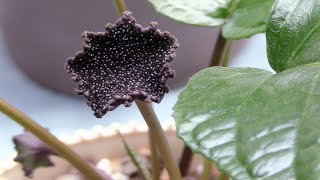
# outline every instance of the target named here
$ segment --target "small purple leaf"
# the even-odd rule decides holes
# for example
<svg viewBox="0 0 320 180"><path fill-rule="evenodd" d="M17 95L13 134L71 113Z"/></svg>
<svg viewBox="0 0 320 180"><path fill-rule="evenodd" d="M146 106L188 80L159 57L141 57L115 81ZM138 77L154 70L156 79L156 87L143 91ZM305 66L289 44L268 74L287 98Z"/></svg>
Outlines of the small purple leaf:
<svg viewBox="0 0 320 180"><path fill-rule="evenodd" d="M49 155L57 155L48 145L44 143L30 132L23 132L25 133L15 136L14 135L13 141L18 154L14 161L21 163L23 167L23 171L25 172L25 175L31 177L34 170L39 167L45 167L52 166L54 165L49 158Z"/></svg>

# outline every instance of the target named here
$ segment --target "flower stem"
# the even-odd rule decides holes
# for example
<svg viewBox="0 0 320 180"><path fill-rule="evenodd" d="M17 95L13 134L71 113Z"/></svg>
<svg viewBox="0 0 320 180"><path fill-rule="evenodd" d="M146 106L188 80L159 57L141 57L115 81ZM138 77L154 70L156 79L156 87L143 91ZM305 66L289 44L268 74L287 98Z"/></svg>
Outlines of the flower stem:
<svg viewBox="0 0 320 180"><path fill-rule="evenodd" d="M183 151L181 158L180 157L179 167L181 174L183 177L187 175L190 168L191 162L192 162L193 154L193 153L189 147L185 145Z"/></svg>
<svg viewBox="0 0 320 180"><path fill-rule="evenodd" d="M126 5L124 0L114 0L115 3L117 8L118 8L119 13L121 14L127 10Z"/></svg>
<svg viewBox="0 0 320 180"><path fill-rule="evenodd" d="M73 165L89 179L96 180L102 180L103 178L85 161L77 154L73 151L70 148L60 141L53 135L49 133L46 129L42 127L25 114L13 106L8 103L4 100L0 98L0 111L22 126L27 130L29 131L41 140L46 143L56 152L62 157L63 157L67 160Z"/></svg>
<svg viewBox="0 0 320 180"><path fill-rule="evenodd" d="M206 159L204 159L203 171L202 173L201 180L209 180L212 173L212 162Z"/></svg>
<svg viewBox="0 0 320 180"><path fill-rule="evenodd" d="M163 130L157 117L152 107L152 105L144 102L139 101L135 101L142 115L148 126L151 133L152 139L156 141L159 150L163 158L164 162L164 164L169 174L171 180L182 180L182 178L178 167L172 152Z"/></svg>
<svg viewBox="0 0 320 180"><path fill-rule="evenodd" d="M213 51L210 63L209 62L209 67L215 66L219 66L221 63L223 59L228 42L228 40L223 37L222 34L221 30L220 30L218 38Z"/></svg>
<svg viewBox="0 0 320 180"><path fill-rule="evenodd" d="M171 180L182 180L182 178L176 162L165 135L163 130L157 117L152 107L152 105L144 102L136 101L136 103L141 113L149 128L150 136L151 136L150 140L157 144L159 150L162 155L165 162L165 166L169 174ZM127 10L126 5L124 0L115 0L115 3L117 7L120 14Z"/></svg>
<svg viewBox="0 0 320 180"><path fill-rule="evenodd" d="M152 134L150 130L148 133L149 135L149 139L151 154L152 170L152 179L155 180L159 180L160 178L161 172L161 168L160 166L161 162L158 151L156 145L156 140L152 138Z"/></svg>
<svg viewBox="0 0 320 180"><path fill-rule="evenodd" d="M230 59L231 59L232 45L232 41L227 41L227 43L225 51L223 56L222 65L224 67L228 67Z"/></svg>

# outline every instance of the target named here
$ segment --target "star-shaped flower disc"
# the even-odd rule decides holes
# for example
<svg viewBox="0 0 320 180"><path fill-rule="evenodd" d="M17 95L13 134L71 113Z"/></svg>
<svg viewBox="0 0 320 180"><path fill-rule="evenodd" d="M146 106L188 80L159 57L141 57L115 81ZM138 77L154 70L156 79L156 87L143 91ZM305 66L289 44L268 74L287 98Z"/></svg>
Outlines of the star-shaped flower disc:
<svg viewBox="0 0 320 180"><path fill-rule="evenodd" d="M106 24L106 32L100 32L96 33L87 31L82 34L85 40L83 50L76 53L74 57L69 57L66 67L67 72L71 74L73 80L80 83L75 92L80 95L84 95L88 100L88 104L93 110L96 117L100 118L109 111L113 110L121 104L129 107L134 100L141 100L147 102L155 102L160 103L164 95L169 89L166 83L167 79L174 77L174 72L170 67L169 62L175 58L176 54L175 52L179 45L177 39L168 32L161 32L158 28L156 22L151 22L149 26L145 28L138 24L130 12L126 11L118 21L114 24Z"/></svg>

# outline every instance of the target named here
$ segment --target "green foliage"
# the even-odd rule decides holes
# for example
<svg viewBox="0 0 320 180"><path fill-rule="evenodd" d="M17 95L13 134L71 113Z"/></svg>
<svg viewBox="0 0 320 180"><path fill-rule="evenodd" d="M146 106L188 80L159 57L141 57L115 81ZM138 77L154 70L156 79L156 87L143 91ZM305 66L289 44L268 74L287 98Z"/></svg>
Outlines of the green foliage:
<svg viewBox="0 0 320 180"><path fill-rule="evenodd" d="M174 0L176 1L168 0L149 0L149 1L157 11L175 20L188 24L200 26L221 26L224 22L228 14L228 10L231 4L231 0L218 1L212 0L213 1L203 0L192 1L190 0Z"/></svg>
<svg viewBox="0 0 320 180"><path fill-rule="evenodd" d="M305 64L319 61L320 53L320 0L280 0L275 5L267 29L268 53L268 58L271 66L276 72L280 72L288 68L290 68Z"/></svg>
<svg viewBox="0 0 320 180"><path fill-rule="evenodd" d="M320 176L320 171L317 167L320 162L320 145L318 141L320 137L320 118L320 63L303 66L285 71L278 74L273 74L267 71L253 68L234 68L214 67L201 71L192 78L183 92L179 95L179 99L175 107L174 115L176 119L178 135L195 151L214 161L222 170L226 172L234 179L252 179L257 178L268 179L288 179L297 177L297 179L312 179Z"/></svg>
<svg viewBox="0 0 320 180"><path fill-rule="evenodd" d="M319 51L320 45L320 0L278 0L273 7L267 30L268 54L270 64L278 74L273 74L265 70L250 68L231 68L215 67L206 69L193 76L187 86L182 92L174 109L174 115L176 119L178 136L195 151L214 161L220 169L227 173L234 179L306 179L311 180L320 178L320 171L319 167L320 161L320 118L320 55Z"/></svg>
<svg viewBox="0 0 320 180"><path fill-rule="evenodd" d="M174 1L170 0L149 0L149 1L157 11L175 20L188 24L200 26L208 26L213 27L222 26L224 37L228 39L237 39L246 38L258 33L265 32L266 21L269 15L272 5L275 0L225 0L221 1L217 0L200 0L196 1L184 0L178 0Z"/></svg>
<svg viewBox="0 0 320 180"><path fill-rule="evenodd" d="M267 44L269 62L277 75L265 70L253 68L236 68L212 67L195 74L179 96L178 101L174 108L174 115L177 127L177 135L195 152L201 154L213 162L225 173L234 179L305 179L310 180L319 179L320 175L320 64L320 0L276 0L256 0L148 0L157 11L171 18L184 23L200 26L221 27L223 36L229 39L237 39L246 38L265 31L267 22ZM45 144L37 139L30 132L13 138L19 155L14 159L22 164L26 175L31 176L34 169L40 167L53 166L48 155L58 155ZM150 173L138 156L128 145L120 134L127 153L145 180L151 179ZM267 20L271 11L271 17Z"/></svg>
<svg viewBox="0 0 320 180"><path fill-rule="evenodd" d="M268 18L270 14L271 8L275 0L240 0L236 8L232 12L230 16L226 21L222 28L223 30L223 36L230 39L236 39L247 38L258 33L263 33L266 29L266 23Z"/></svg>
<svg viewBox="0 0 320 180"><path fill-rule="evenodd" d="M120 132L118 132L119 135L125 148L127 153L131 160L134 164L144 180L152 180L151 175L146 166L142 161L137 153L129 146L124 138Z"/></svg>

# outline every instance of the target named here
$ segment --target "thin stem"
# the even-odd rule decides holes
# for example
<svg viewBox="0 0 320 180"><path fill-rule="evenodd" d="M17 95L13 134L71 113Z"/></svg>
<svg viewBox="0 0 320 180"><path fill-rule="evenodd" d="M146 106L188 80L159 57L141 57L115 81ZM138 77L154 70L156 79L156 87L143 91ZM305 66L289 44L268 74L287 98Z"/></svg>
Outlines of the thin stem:
<svg viewBox="0 0 320 180"><path fill-rule="evenodd" d="M117 8L118 8L119 13L121 14L127 10L126 5L124 0L114 0L115 3Z"/></svg>
<svg viewBox="0 0 320 180"><path fill-rule="evenodd" d="M209 180L211 176L212 172L212 162L208 161L210 160L204 159L203 171L202 173L201 180Z"/></svg>
<svg viewBox="0 0 320 180"><path fill-rule="evenodd" d="M164 164L167 170L171 180L182 180L182 178L178 167L173 154L160 123L151 105L147 103L139 101L135 101L142 115L148 126L151 133L152 139L154 139L157 143L158 148L163 158L164 162Z"/></svg>
<svg viewBox="0 0 320 180"><path fill-rule="evenodd" d="M180 159L179 165L180 171L183 177L187 175L190 168L193 156L193 152L191 150L188 146L184 145L184 147L182 155Z"/></svg>
<svg viewBox="0 0 320 180"><path fill-rule="evenodd" d="M161 168L160 166L161 162L159 154L157 150L156 143L156 139L154 139L153 140L151 131L148 132L149 136L149 140L151 153L152 171L152 179L155 180L159 180L160 178L161 172Z"/></svg>
<svg viewBox="0 0 320 180"><path fill-rule="evenodd" d="M228 67L230 59L231 59L232 45L232 41L227 41L227 43L225 51L223 57L222 66L224 67Z"/></svg>
<svg viewBox="0 0 320 180"><path fill-rule="evenodd" d="M209 67L215 66L219 66L221 63L223 58L223 54L224 54L227 44L228 40L227 40L222 36L222 32L220 30L218 38L213 51L210 63L209 62Z"/></svg>
<svg viewBox="0 0 320 180"><path fill-rule="evenodd" d="M0 97L0 111L22 126L48 145L49 146L56 152L67 160L75 167L81 172L89 179L96 180L102 180L103 178L85 161L77 154L73 151L67 146L56 138L55 136L51 134L45 129L38 124L25 114L19 110L2 99Z"/></svg>
<svg viewBox="0 0 320 180"><path fill-rule="evenodd" d="M120 132L121 131L117 131L118 134L122 141L125 148L127 152L127 156L128 154L131 160L134 164L138 171L141 175L143 179L144 180L151 180L151 176L149 171L148 170L146 166L141 160L139 156L128 144Z"/></svg>
<svg viewBox="0 0 320 180"><path fill-rule="evenodd" d="M143 102L137 101L136 102L136 103L144 119L149 127L149 131L151 132L151 139L153 142L157 142L157 145L159 150L162 155L165 162L165 166L168 172L171 179L174 180L181 180L182 178L174 157L167 140L163 130L155 113L151 105ZM116 5L120 14L126 10L125 0L115 0Z"/></svg>

